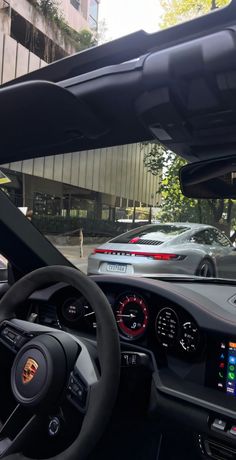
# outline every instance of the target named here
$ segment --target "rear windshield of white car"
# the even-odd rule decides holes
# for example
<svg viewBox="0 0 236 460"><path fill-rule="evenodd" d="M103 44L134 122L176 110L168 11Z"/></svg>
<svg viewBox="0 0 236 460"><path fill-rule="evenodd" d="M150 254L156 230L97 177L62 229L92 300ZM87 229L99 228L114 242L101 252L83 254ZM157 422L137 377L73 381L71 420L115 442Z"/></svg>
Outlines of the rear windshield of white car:
<svg viewBox="0 0 236 460"><path fill-rule="evenodd" d="M132 230L113 239L112 242L117 243L125 243L136 244L141 243L145 244L144 242L148 240L153 241L160 244L168 239L177 236L186 231L191 229L186 226L162 225L151 225Z"/></svg>

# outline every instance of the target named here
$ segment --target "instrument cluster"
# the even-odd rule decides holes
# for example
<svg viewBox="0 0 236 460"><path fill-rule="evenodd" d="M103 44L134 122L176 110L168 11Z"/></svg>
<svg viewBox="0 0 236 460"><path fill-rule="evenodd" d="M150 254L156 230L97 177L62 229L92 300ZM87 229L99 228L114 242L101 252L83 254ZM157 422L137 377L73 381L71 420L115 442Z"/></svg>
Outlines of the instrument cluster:
<svg viewBox="0 0 236 460"><path fill-rule="evenodd" d="M156 296L152 296L147 292L128 290L121 292L105 292L107 298L113 310L120 336L122 340L136 342L142 346L150 346L151 349L156 351L160 350L184 356L194 356L199 350L201 342L201 333L194 319L182 308L177 305L172 305L164 299ZM63 295L59 295L48 304L43 303L30 310L30 317L36 314L38 322L48 326L57 327L61 329L66 328L89 334L96 330L96 319L95 314L90 305L84 297L80 295L75 291L66 291Z"/></svg>
<svg viewBox="0 0 236 460"><path fill-rule="evenodd" d="M149 297L138 292L128 291L117 295L106 294L114 313L121 338L128 341L147 342L152 335L152 345L155 342L161 349L165 350L181 352L187 355L195 354L198 351L201 339L201 335L198 327L194 320L178 306L163 306L163 300L155 299ZM96 319L95 314L84 297L73 296L65 299L58 309L58 316L60 324L72 329L77 329L89 332L96 328Z"/></svg>

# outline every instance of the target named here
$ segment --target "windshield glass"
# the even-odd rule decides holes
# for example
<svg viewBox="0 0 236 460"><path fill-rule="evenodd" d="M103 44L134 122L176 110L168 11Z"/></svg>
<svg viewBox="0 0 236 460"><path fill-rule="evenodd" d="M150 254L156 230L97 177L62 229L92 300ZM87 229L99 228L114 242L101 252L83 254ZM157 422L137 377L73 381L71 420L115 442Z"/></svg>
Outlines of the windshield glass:
<svg viewBox="0 0 236 460"><path fill-rule="evenodd" d="M189 227L170 225L152 225L143 227L139 229L135 229L119 236L113 239L113 243L120 243L141 244L149 244L153 241L153 244L159 244L181 234L189 229Z"/></svg>
<svg viewBox="0 0 236 460"><path fill-rule="evenodd" d="M39 158L2 165L1 170L9 179L9 183L0 183L1 188L34 225L77 267L89 274L127 274L135 276L155 276L167 275L217 277L236 279L236 200L209 200L185 198L181 193L178 176L180 168L186 164L185 160L156 142L145 142ZM2 67L2 83L43 67L54 61L97 44L101 44L142 29L150 33L158 31L226 6L230 0L201 0L197 2L186 0L139 0L59 0L29 0L14 2L9 13L9 30L6 30L6 18L0 22L0 35L4 48L0 47ZM2 0L1 9L9 3Z"/></svg>

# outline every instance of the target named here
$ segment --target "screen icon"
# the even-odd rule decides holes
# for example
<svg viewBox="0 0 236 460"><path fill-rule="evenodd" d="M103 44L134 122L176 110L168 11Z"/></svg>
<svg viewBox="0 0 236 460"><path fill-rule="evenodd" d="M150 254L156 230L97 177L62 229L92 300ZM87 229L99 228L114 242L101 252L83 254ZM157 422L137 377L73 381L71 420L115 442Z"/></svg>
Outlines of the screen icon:
<svg viewBox="0 0 236 460"><path fill-rule="evenodd" d="M227 393L234 394L234 388L228 387L227 386L227 391L226 389Z"/></svg>
<svg viewBox="0 0 236 460"><path fill-rule="evenodd" d="M235 378L235 373L233 372L228 372L228 377L230 380L234 380Z"/></svg>

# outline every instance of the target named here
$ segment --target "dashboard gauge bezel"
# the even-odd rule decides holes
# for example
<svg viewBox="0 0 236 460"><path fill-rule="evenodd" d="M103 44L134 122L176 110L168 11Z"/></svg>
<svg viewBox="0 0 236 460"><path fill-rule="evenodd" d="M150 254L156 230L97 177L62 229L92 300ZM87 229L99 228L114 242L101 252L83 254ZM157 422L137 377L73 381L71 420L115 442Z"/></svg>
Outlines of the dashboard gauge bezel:
<svg viewBox="0 0 236 460"><path fill-rule="evenodd" d="M193 354L197 352L199 347L200 341L200 333L199 329L193 320L188 320L182 324L181 333L180 340L179 338L179 343L182 348L183 351L188 354ZM185 347L183 343L184 339L183 333L184 335L184 329L187 325L191 325L195 330L196 328L197 337L194 339L197 340L195 344L194 349L188 349L188 346Z"/></svg>
<svg viewBox="0 0 236 460"><path fill-rule="evenodd" d="M150 321L149 306L147 301L144 296L136 292L125 292L116 299L114 307L114 312L119 332L121 338L129 341L133 341L138 340L144 336L148 329L149 321ZM132 329L128 327L124 320L118 315L126 314L126 309L128 304L133 304L142 309L142 313L144 317L143 322L141 327L137 329ZM138 304L137 300L141 301Z"/></svg>
<svg viewBox="0 0 236 460"><path fill-rule="evenodd" d="M155 332L158 342L161 346L167 350L172 349L178 342L179 333L180 325L180 320L179 316L175 310L170 306L166 306L161 308L157 314L155 321ZM158 323L160 315L166 310L170 311L173 316L175 316L176 320L176 328L175 335L171 341L171 343L166 343L166 341L162 340L161 339L157 330L158 328ZM170 338L166 340L170 342Z"/></svg>

